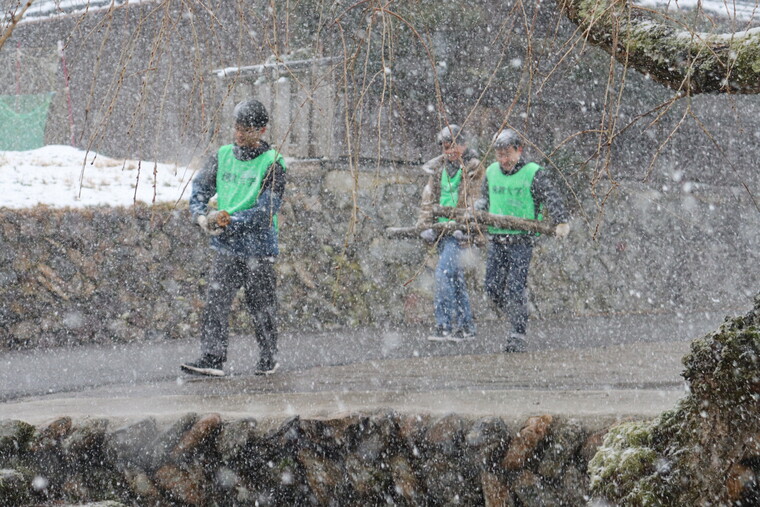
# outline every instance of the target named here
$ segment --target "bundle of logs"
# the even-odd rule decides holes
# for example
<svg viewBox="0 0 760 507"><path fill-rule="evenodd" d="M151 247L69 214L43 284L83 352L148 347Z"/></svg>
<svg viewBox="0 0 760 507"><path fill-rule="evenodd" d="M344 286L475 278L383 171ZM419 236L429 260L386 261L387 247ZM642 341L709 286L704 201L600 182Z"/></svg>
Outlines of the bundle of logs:
<svg viewBox="0 0 760 507"><path fill-rule="evenodd" d="M525 219L506 215L495 215L487 212L461 208L446 207L437 205L431 210L434 218L444 217L453 220L448 222L438 222L412 227L392 227L386 228L386 236L390 238L405 238L418 237L421 232L427 229L432 229L437 232L452 232L456 230L460 230L467 233L473 231L485 232L488 225L504 229L518 230L554 236L556 227L551 221Z"/></svg>

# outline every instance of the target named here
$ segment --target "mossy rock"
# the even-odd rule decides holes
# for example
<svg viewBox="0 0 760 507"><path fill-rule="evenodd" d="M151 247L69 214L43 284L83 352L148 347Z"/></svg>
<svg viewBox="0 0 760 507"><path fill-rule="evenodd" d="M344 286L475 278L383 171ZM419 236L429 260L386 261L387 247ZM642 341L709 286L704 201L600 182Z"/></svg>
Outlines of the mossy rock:
<svg viewBox="0 0 760 507"><path fill-rule="evenodd" d="M620 505L693 505L705 503L723 505L733 503L745 493L738 491L729 492L727 470L733 466L755 458L745 456L745 442L760 433L760 294L756 297L754 308L746 315L728 321L716 332L694 341L689 354L683 360L686 369L683 375L689 386L688 395L679 402L678 406L650 422L630 422L611 428L603 444L589 464L591 495Z"/></svg>
<svg viewBox="0 0 760 507"><path fill-rule="evenodd" d="M23 475L19 471L12 469L0 469L0 505L23 505L29 501L30 497L30 490L29 485Z"/></svg>
<svg viewBox="0 0 760 507"><path fill-rule="evenodd" d="M27 449L27 445L34 435L35 427L22 421L14 420L4 420L0 422L0 465L4 462L10 460L12 457L21 455L25 453Z"/></svg>
<svg viewBox="0 0 760 507"><path fill-rule="evenodd" d="M640 491L637 482L641 477L651 474L654 469L658 454L650 445L652 441L652 432L655 422L628 422L612 428L607 434L603 444L589 464L590 486L594 492L608 498L617 497L623 501L641 497L644 492Z"/></svg>

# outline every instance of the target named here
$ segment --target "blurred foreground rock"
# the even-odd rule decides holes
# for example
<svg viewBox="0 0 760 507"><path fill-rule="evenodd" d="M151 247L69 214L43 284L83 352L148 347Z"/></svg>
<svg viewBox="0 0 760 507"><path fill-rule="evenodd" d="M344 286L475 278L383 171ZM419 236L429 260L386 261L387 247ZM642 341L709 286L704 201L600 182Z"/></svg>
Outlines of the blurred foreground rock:
<svg viewBox="0 0 760 507"><path fill-rule="evenodd" d="M691 352L684 358L685 376L690 392L676 408L651 421L626 423L611 429L590 465L591 487L594 494L619 505L759 505L760 499L760 293L755 299L755 306L747 315L726 321L719 330L692 343Z"/></svg>

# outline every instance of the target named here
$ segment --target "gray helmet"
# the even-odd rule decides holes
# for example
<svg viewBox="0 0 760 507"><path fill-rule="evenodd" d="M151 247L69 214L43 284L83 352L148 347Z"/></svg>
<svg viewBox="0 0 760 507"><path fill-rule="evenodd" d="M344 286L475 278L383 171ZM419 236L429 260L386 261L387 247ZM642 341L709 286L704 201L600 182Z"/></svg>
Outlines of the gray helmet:
<svg viewBox="0 0 760 507"><path fill-rule="evenodd" d="M445 127L437 134L437 143L442 144L445 142L456 142L456 144L466 144L464 136L461 129L458 125L452 124Z"/></svg>
<svg viewBox="0 0 760 507"><path fill-rule="evenodd" d="M263 104L257 100L253 99L248 99L242 101L235 106L233 114L236 125L249 128L260 128L264 127L268 124L269 118L267 111Z"/></svg>
<svg viewBox="0 0 760 507"><path fill-rule="evenodd" d="M494 135L492 142L494 149L512 147L517 148L523 145L522 138L512 129L507 128Z"/></svg>

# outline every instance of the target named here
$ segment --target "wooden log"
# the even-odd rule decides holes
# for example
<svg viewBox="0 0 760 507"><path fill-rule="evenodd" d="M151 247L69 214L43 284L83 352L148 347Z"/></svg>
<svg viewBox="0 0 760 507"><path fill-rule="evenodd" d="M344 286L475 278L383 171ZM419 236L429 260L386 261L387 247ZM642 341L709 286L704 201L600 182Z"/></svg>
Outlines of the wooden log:
<svg viewBox="0 0 760 507"><path fill-rule="evenodd" d="M419 238L419 236L424 230L431 229L436 232L452 232L456 230L460 230L466 233L473 233L479 230L472 224L466 224L455 222L444 222L440 223L429 224L417 227L389 227L385 229L385 236L389 238L401 239L406 238Z"/></svg>
<svg viewBox="0 0 760 507"><path fill-rule="evenodd" d="M554 236L556 226L551 221L545 220L531 220L505 215L497 215L491 214L485 211L473 211L468 209L439 206L435 205L432 210L434 217L443 217L466 223L474 223L482 227L487 226L494 226L499 228L520 230Z"/></svg>
<svg viewBox="0 0 760 507"><path fill-rule="evenodd" d="M421 232L427 229L431 229L437 232L452 232L456 230L460 230L469 235L479 235L486 232L487 224L473 221L468 223L450 222L429 224L417 227L389 227L385 229L385 236L393 239L414 238L418 238ZM499 220L498 223L490 224L502 228L508 228L513 229L526 230L552 236L555 234L555 228L553 224L546 222L539 222L541 225L531 224L525 224L522 222L534 222L513 217L497 216L499 218L515 219L513 220Z"/></svg>
<svg viewBox="0 0 760 507"><path fill-rule="evenodd" d="M427 229L431 229L437 232L452 232L458 229L469 234L486 232L487 226L493 226L498 228L518 230L554 236L556 227L550 220L531 220L505 215L496 215L483 211L474 211L469 209L439 206L435 205L432 209L433 218L444 217L455 221L453 222L437 222L420 226L410 227L389 227L384 231L387 238L417 238L421 232Z"/></svg>

